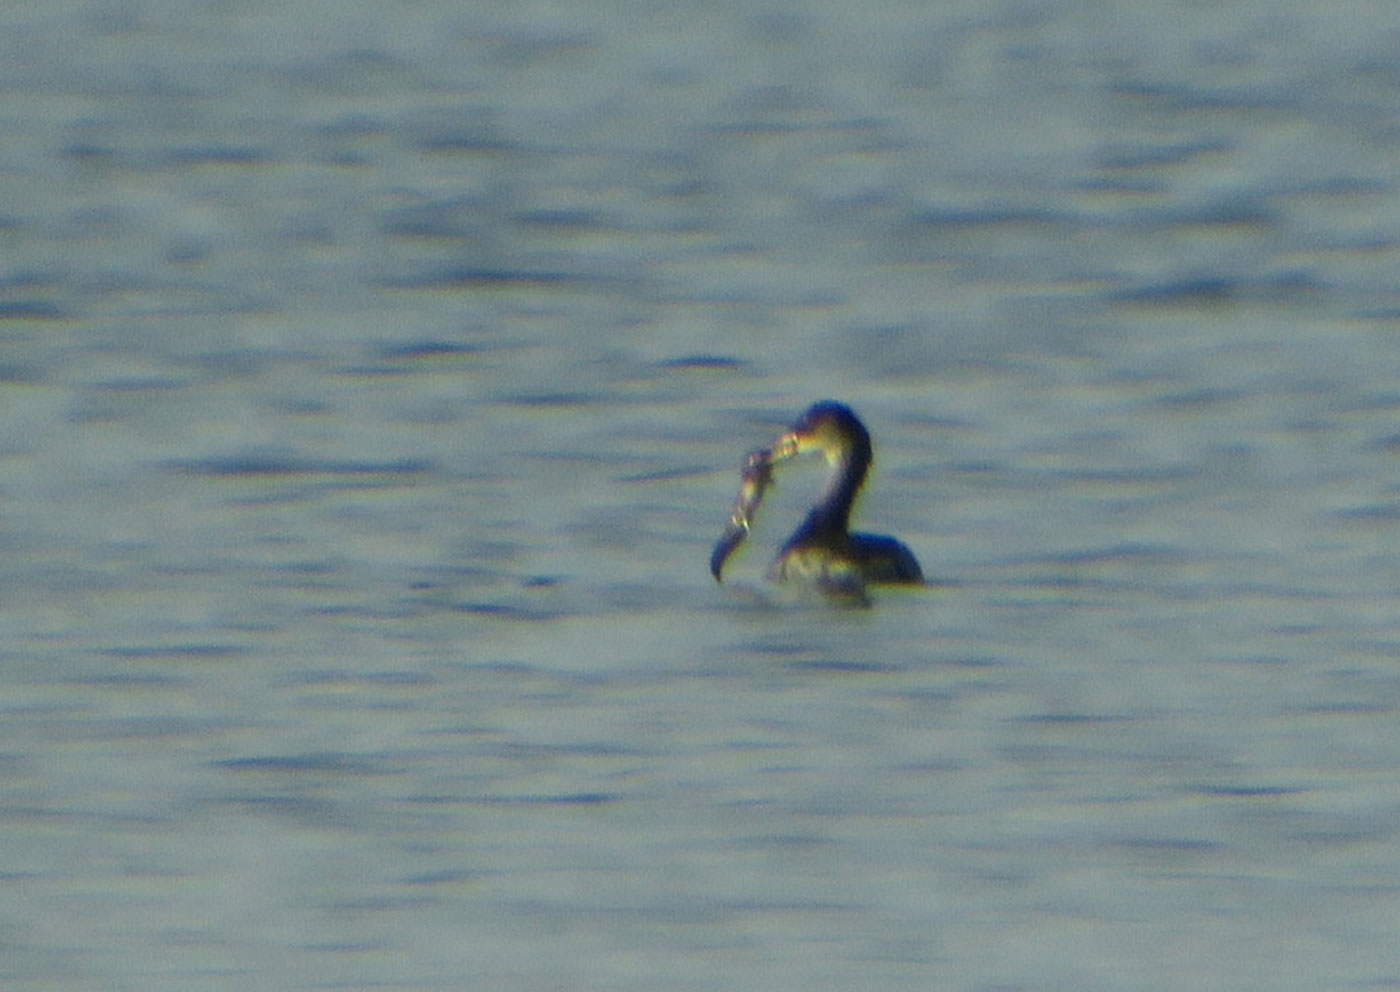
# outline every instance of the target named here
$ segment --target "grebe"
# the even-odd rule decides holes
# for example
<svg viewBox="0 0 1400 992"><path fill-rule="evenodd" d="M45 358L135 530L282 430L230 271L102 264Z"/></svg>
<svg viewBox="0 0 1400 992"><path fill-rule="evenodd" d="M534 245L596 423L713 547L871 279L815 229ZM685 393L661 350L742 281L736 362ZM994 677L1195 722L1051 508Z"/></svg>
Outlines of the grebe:
<svg viewBox="0 0 1400 992"><path fill-rule="evenodd" d="M770 449L756 451L747 456L741 488L724 535L715 546L709 567L718 582L726 560L748 535L753 517L771 480L774 465L810 452L821 452L832 470L821 496L779 552L768 573L769 581L813 583L831 592L861 594L866 583L923 583L922 570L908 546L890 536L848 532L852 506L873 458L869 432L849 407L829 400L812 405Z"/></svg>

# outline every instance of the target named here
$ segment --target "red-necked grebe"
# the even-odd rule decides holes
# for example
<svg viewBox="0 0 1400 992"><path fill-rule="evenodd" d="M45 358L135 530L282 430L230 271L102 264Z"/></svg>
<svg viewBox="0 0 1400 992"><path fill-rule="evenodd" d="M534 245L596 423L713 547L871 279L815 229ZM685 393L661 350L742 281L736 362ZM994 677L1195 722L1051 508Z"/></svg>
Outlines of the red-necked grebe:
<svg viewBox="0 0 1400 992"><path fill-rule="evenodd" d="M851 509L873 458L869 432L849 407L829 400L812 405L770 449L756 451L747 456L741 488L725 532L712 551L711 572L719 582L725 561L748 535L750 524L778 463L811 452L821 452L832 470L822 495L781 549L767 575L771 582L809 582L837 592L861 591L866 583L923 583L923 575L917 560L906 545L890 536L848 532Z"/></svg>

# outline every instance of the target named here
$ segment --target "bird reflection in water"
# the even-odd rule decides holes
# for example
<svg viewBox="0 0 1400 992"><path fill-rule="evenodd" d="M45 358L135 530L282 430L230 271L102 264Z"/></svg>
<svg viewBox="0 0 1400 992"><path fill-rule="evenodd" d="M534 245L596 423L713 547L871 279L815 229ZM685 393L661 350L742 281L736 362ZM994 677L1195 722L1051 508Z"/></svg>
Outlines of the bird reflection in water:
<svg viewBox="0 0 1400 992"><path fill-rule="evenodd" d="M710 570L719 582L726 560L746 539L776 465L800 455L816 452L823 456L832 470L820 498L782 547L767 573L770 582L811 584L830 595L864 601L865 586L871 583L922 584L923 572L908 546L891 536L849 532L849 520L853 504L872 461L872 446L868 431L849 407L829 400L814 404L768 449L755 450L746 457L740 490L726 529L711 555Z"/></svg>

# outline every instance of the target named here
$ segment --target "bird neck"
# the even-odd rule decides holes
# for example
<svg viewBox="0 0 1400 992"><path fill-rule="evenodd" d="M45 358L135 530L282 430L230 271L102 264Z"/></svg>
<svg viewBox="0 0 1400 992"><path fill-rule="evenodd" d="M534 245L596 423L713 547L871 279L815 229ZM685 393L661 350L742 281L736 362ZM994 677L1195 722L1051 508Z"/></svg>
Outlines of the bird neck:
<svg viewBox="0 0 1400 992"><path fill-rule="evenodd" d="M848 532L850 514L857 495L863 483L872 458L871 448L868 439L855 439L835 454L832 470L820 498L809 512L803 529L809 533L843 535Z"/></svg>

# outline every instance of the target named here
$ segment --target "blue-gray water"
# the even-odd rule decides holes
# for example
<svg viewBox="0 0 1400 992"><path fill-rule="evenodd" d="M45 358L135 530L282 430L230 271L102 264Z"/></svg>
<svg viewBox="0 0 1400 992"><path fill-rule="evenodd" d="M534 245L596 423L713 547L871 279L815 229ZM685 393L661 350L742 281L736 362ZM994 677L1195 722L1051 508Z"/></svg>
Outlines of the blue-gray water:
<svg viewBox="0 0 1400 992"><path fill-rule="evenodd" d="M703 4L661 11L637 3L68 2L0 9L0 985L18 989L914 990L1368 990L1400 987L1400 489L1400 196L1400 10L1388 2ZM853 403L875 433L878 466L859 523L904 538L935 582L926 591L881 592L865 612L789 603L762 589L763 558L816 479L809 470L780 478L768 525L720 588L705 570L748 451L824 396Z"/></svg>

